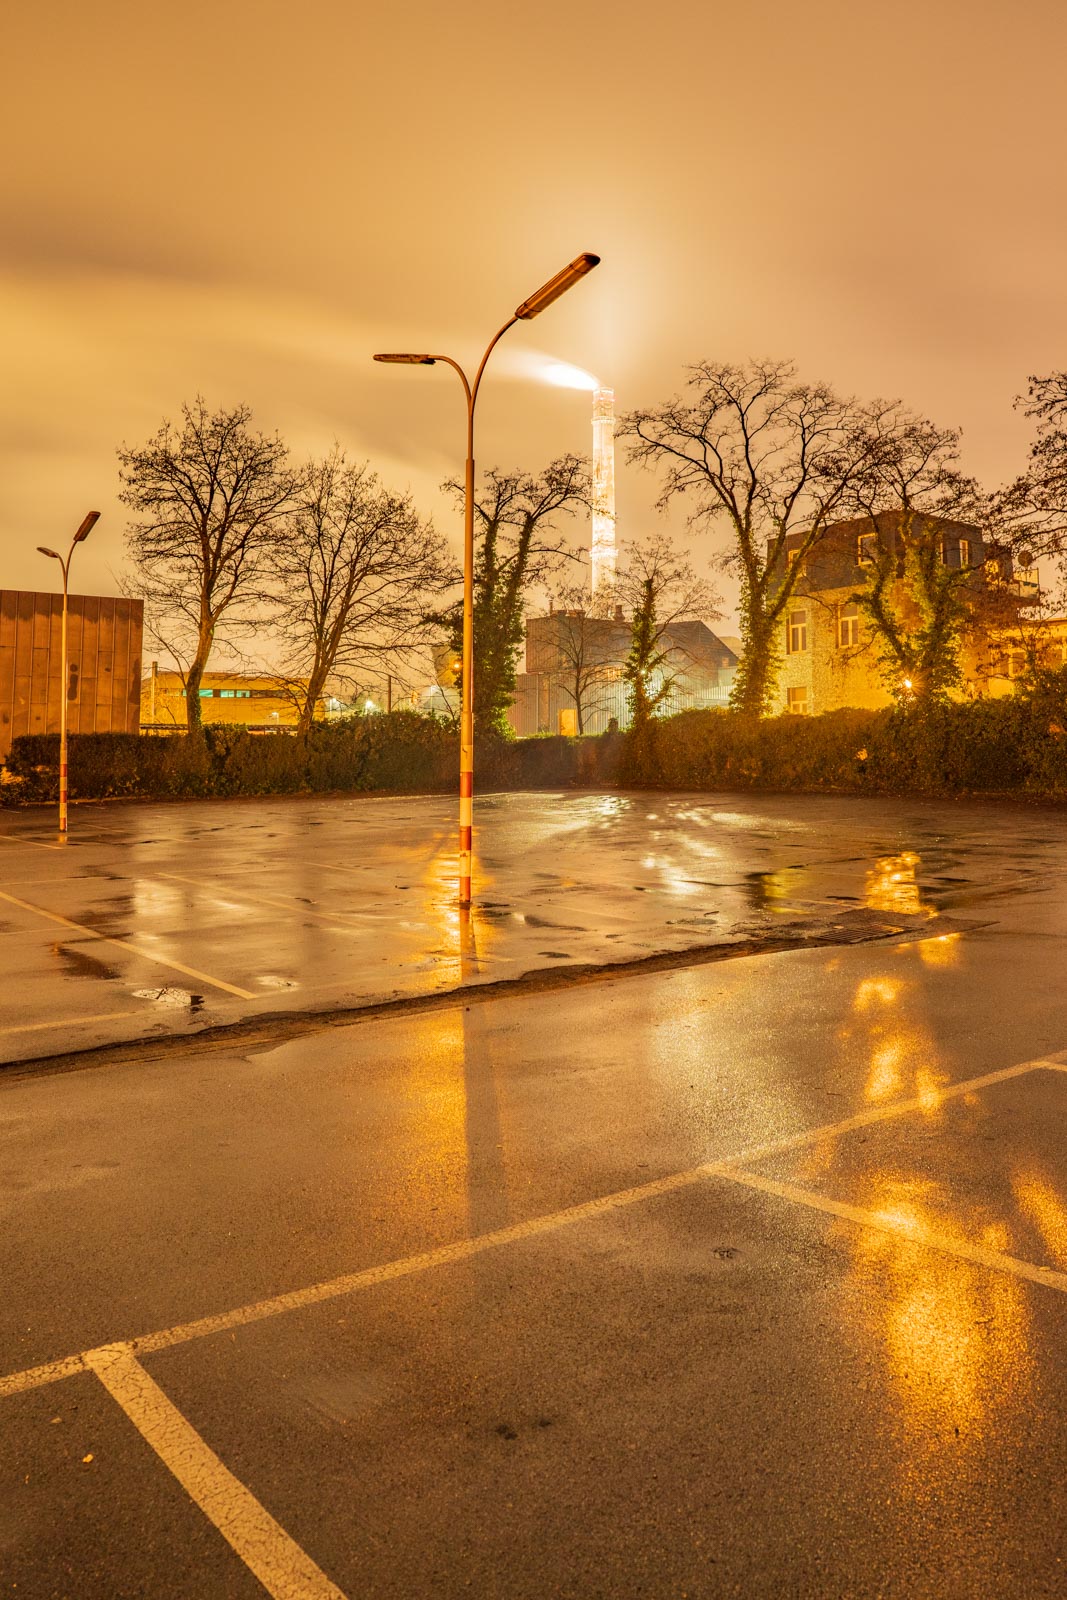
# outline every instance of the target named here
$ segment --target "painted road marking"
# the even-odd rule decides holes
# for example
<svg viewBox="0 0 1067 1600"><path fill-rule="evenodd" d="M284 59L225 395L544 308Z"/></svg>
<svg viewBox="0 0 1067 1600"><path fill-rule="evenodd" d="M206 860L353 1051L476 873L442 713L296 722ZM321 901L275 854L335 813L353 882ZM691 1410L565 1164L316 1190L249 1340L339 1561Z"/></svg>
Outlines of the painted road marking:
<svg viewBox="0 0 1067 1600"><path fill-rule="evenodd" d="M218 898L228 901L237 900L256 905L262 905L317 919L341 923L350 927L365 918L359 913L345 913L315 910L294 899L286 900L249 893L240 888L225 892L217 882L205 882L181 874L162 872L159 877L197 887L211 892Z"/></svg>
<svg viewBox="0 0 1067 1600"><path fill-rule="evenodd" d="M919 1096L862 1111L835 1124L789 1136L748 1150L721 1163L724 1169L761 1160L828 1138L835 1138L854 1130L891 1118L921 1110L928 1111L943 1102L1044 1068L1067 1070L1056 1058L1041 1057L968 1080L927 1092Z"/></svg>
<svg viewBox="0 0 1067 1600"><path fill-rule="evenodd" d="M51 1021L11 1026L0 1028L0 1036L34 1032L66 1027L74 1027L106 1022L133 1016L144 1017L146 1013L145 1009L113 1012L88 1016L79 1016L68 1018L59 1018Z"/></svg>
<svg viewBox="0 0 1067 1600"><path fill-rule="evenodd" d="M135 1358L128 1344L102 1347L86 1354L86 1363L202 1512L210 1520L274 1600L344 1600L344 1596L235 1476L230 1472Z"/></svg>
<svg viewBox="0 0 1067 1600"><path fill-rule="evenodd" d="M466 1238L411 1256L375 1266L129 1340L128 1346L142 1355L294 1311L438 1267L465 1261L493 1249L544 1235L718 1177L734 1180L740 1166L931 1106L925 1097L897 1102L741 1152L735 1156L708 1163L497 1230ZM51 1384L85 1369L86 1352L0 1377L0 1397ZM1042 1057L948 1086L939 1092L939 1103L1042 1069L1067 1070L1067 1063L1059 1057ZM1067 1281L1034 1266L1035 1281L1067 1291ZM989 1262L998 1262L1004 1271L1014 1271L1013 1258L989 1254ZM742 1180L756 1185L749 1173Z"/></svg>
<svg viewBox="0 0 1067 1600"><path fill-rule="evenodd" d="M33 839L7 835L0 835L0 840L17 845L29 845L50 850L64 850L68 848L68 844L47 844Z"/></svg>
<svg viewBox="0 0 1067 1600"><path fill-rule="evenodd" d="M865 1210L774 1179L731 1168L721 1175L730 1181L854 1223L902 1238L917 1245L965 1260L994 1271L1004 1272L1067 1293L1067 1273L1027 1262L1019 1258L947 1237L923 1221Z"/></svg>
<svg viewBox="0 0 1067 1600"><path fill-rule="evenodd" d="M240 998L250 1000L258 997L253 993L175 961L155 954L131 943L101 934L93 930L0 890L0 899L87 937L131 953L149 962L175 971Z"/></svg>

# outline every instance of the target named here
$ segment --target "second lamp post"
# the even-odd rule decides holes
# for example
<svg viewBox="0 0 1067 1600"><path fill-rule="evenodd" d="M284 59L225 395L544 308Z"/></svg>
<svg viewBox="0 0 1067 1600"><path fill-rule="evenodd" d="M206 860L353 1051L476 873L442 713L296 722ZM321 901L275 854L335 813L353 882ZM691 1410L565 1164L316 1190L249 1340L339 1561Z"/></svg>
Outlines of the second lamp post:
<svg viewBox="0 0 1067 1600"><path fill-rule="evenodd" d="M464 507L463 630L461 681L459 824L459 903L462 910L471 905L474 748L473 719L473 582L474 560L474 415L481 379L490 355L503 334L519 320L531 320L598 264L599 256L583 252L520 305L487 346L472 383L459 363L447 355L419 353L396 353L376 354L374 360L387 363L432 365L440 361L452 367L462 383L467 405L467 440Z"/></svg>
<svg viewBox="0 0 1067 1600"><path fill-rule="evenodd" d="M70 564L75 547L87 538L100 515L96 510L86 515L75 534L65 560L58 552L46 547L37 547L39 552L58 561L62 568L63 596L61 627L59 799L59 833L65 839L68 829L68 700L69 695L68 674L68 580Z"/></svg>

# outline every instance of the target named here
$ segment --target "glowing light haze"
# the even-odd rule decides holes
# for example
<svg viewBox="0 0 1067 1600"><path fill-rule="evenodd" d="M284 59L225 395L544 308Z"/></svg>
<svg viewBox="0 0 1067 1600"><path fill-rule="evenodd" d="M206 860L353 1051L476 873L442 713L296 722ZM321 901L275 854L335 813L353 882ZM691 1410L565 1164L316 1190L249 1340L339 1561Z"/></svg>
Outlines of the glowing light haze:
<svg viewBox="0 0 1067 1600"><path fill-rule="evenodd" d="M553 386L595 392L599 386L597 379L580 368L566 363L557 362L544 367L542 375L544 380Z"/></svg>

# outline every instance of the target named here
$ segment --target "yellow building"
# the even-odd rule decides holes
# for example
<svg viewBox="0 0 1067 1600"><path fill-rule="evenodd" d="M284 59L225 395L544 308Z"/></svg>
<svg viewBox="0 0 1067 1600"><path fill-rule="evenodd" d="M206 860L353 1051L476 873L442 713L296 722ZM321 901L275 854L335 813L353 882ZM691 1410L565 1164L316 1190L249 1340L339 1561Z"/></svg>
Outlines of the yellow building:
<svg viewBox="0 0 1067 1600"><path fill-rule="evenodd" d="M1018 681L1028 676L1034 665L1057 669L1067 665L1067 617L1030 620L1018 628L993 636L982 691L993 697L1002 697L1013 693Z"/></svg>
<svg viewBox="0 0 1067 1600"><path fill-rule="evenodd" d="M204 724L223 724L248 727L251 731L269 732L296 728L305 681L272 676L208 672L204 676L199 693ZM159 671L154 661L141 686L141 730L154 732L181 731L187 727L186 693L181 674L175 671ZM325 701L316 702L315 720L326 717Z"/></svg>
<svg viewBox="0 0 1067 1600"><path fill-rule="evenodd" d="M772 710L779 713L816 714L844 708L877 709L894 703L879 664L879 642L861 607L851 598L866 583L865 565L872 559L866 541L877 538L868 519L834 525L809 555L781 624L781 666ZM1010 693L1019 658L1018 630L1002 628L984 638L965 642L961 655L964 696ZM993 583L993 563L976 528L946 520L940 527L939 558L947 567L974 568L978 582ZM1021 577L1009 575L1002 589L1020 611L1038 600L1036 573ZM1022 623L1025 633L1035 625ZM790 542L800 545L799 534Z"/></svg>

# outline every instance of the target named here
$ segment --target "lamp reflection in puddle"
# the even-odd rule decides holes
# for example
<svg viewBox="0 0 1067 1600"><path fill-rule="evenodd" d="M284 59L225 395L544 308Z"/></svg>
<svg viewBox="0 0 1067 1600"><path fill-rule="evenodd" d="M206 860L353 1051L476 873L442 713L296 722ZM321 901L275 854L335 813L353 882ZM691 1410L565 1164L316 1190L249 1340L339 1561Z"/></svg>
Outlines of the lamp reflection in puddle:
<svg viewBox="0 0 1067 1600"><path fill-rule="evenodd" d="M867 874L864 903L872 910L905 914L933 913L933 908L923 900L917 880L917 869L921 864L921 858L913 852L903 852L898 855L879 858Z"/></svg>

